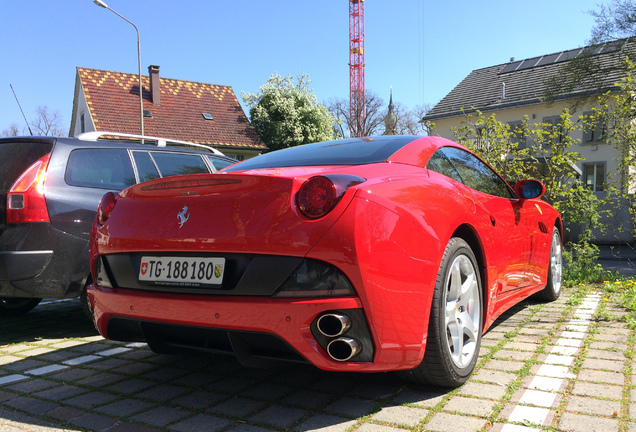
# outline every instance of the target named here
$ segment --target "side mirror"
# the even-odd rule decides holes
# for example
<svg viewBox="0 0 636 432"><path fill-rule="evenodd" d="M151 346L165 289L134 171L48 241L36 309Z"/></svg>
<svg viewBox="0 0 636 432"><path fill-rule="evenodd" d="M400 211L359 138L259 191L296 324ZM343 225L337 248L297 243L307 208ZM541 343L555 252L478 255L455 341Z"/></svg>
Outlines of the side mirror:
<svg viewBox="0 0 636 432"><path fill-rule="evenodd" d="M514 189L518 197L523 200L526 199L536 199L540 198L545 194L546 190L545 185L541 182L537 180L522 180L517 182Z"/></svg>

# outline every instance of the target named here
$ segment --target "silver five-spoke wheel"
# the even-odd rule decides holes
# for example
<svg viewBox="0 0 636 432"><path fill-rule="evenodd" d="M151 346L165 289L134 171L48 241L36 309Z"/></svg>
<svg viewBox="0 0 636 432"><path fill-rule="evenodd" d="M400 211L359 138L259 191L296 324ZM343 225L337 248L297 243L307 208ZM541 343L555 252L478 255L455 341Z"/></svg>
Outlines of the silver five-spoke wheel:
<svg viewBox="0 0 636 432"><path fill-rule="evenodd" d="M447 346L453 363L459 368L464 368L472 362L479 338L480 327L480 298L478 276L470 259L465 255L458 255L452 263L446 280L445 311L445 325L447 337Z"/></svg>

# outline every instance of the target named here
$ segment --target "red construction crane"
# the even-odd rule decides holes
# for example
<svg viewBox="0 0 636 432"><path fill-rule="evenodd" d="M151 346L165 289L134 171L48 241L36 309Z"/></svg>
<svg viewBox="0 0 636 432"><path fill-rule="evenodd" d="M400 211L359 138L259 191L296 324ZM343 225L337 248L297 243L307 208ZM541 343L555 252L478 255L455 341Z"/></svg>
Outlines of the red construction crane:
<svg viewBox="0 0 636 432"><path fill-rule="evenodd" d="M365 77L364 46L364 0L349 0L349 22L350 40L349 44L350 54L350 99L351 137L359 137L363 135L364 131L363 127L365 115Z"/></svg>

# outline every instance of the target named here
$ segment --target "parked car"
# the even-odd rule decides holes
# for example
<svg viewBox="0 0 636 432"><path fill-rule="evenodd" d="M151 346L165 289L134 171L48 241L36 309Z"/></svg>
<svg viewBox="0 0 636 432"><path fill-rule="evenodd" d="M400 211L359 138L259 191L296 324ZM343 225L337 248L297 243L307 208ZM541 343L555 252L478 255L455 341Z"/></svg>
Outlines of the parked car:
<svg viewBox="0 0 636 432"><path fill-rule="evenodd" d="M305 145L265 154L225 169L217 174L155 180L103 196L90 241L90 260L94 278L87 291L98 331L106 338L121 341L146 341L152 350L163 354L190 350L234 354L245 365L260 365L274 359L308 362L326 371L401 371L407 379L444 386L458 386L467 380L477 361L483 332L508 308L535 293L547 301L560 296L562 260L561 219L559 213L541 198L546 187L536 180L524 180L511 187L481 159L454 142L437 137L385 136L349 139Z"/></svg>
<svg viewBox="0 0 636 432"><path fill-rule="evenodd" d="M37 305L42 298L73 298L83 293L90 274L88 263L88 240L100 199L106 191L117 191L143 181L177 174L208 173L214 172L236 162L211 147L150 137L145 137L142 145L139 136L102 132L84 134L76 138L34 137L18 137L0 138L0 315L17 315L27 312ZM103 136L138 141L103 140Z"/></svg>

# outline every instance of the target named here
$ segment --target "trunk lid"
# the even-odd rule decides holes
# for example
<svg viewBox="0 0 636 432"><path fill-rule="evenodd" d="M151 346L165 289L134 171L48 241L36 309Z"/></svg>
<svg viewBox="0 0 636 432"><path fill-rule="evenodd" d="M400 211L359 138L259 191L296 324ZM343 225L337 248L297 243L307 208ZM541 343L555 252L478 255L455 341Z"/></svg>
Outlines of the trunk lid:
<svg viewBox="0 0 636 432"><path fill-rule="evenodd" d="M294 202L295 193L305 180L325 168L313 170L303 170L304 175L295 177L267 175L239 174L205 174L181 176L155 180L134 186L123 191L109 220L100 230L99 250L100 254L121 252L146 251L261 253L284 255L304 256L343 212L355 191L348 190L333 210L322 219L310 220L302 216L297 209Z"/></svg>

